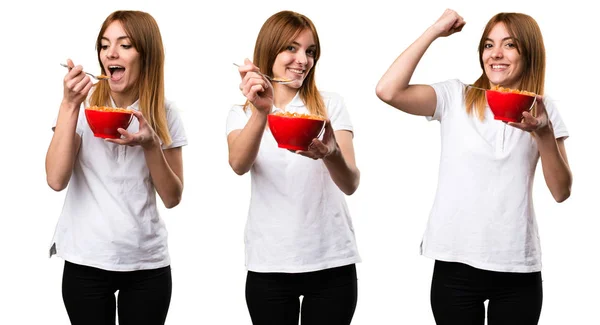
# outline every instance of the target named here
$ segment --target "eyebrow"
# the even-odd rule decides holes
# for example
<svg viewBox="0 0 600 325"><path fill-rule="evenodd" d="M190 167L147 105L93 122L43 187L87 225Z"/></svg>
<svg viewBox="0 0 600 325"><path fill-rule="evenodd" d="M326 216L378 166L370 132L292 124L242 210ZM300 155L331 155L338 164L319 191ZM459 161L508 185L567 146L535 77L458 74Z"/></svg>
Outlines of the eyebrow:
<svg viewBox="0 0 600 325"><path fill-rule="evenodd" d="M129 39L129 37L127 36L121 36L116 39L118 40ZM104 37L102 37L102 40L111 41L108 38Z"/></svg>
<svg viewBox="0 0 600 325"><path fill-rule="evenodd" d="M301 44L295 41L293 41L292 44L294 45L301 46ZM316 44L313 44L309 46L307 47L310 48L316 47Z"/></svg>
<svg viewBox="0 0 600 325"><path fill-rule="evenodd" d="M511 40L512 40L515 38L510 36L508 37L506 37L502 39L502 41ZM492 39L488 38L486 38L486 41L493 41Z"/></svg>

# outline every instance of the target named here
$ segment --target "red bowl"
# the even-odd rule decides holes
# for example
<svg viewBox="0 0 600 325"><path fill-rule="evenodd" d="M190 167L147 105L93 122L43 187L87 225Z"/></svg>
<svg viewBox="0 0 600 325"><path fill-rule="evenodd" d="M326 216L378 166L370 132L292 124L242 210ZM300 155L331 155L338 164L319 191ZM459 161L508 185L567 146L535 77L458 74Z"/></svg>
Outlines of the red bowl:
<svg viewBox="0 0 600 325"><path fill-rule="evenodd" d="M298 117L279 116L279 115L270 114L268 117L268 125L277 143L279 148L283 148L293 150L307 150L313 139L318 137L323 129L325 124L324 120L313 119Z"/></svg>
<svg viewBox="0 0 600 325"><path fill-rule="evenodd" d="M133 114L130 112L106 111L91 109L85 109L85 115L89 126L95 137L106 138L120 138L121 134L116 130L119 128L127 129L132 119Z"/></svg>
<svg viewBox="0 0 600 325"><path fill-rule="evenodd" d="M535 102L535 97L533 96L522 94L509 92L505 92L493 90L486 90L486 95L487 103L494 115L494 119L509 122L520 122L522 118L522 113L525 111L529 111L533 106Z"/></svg>

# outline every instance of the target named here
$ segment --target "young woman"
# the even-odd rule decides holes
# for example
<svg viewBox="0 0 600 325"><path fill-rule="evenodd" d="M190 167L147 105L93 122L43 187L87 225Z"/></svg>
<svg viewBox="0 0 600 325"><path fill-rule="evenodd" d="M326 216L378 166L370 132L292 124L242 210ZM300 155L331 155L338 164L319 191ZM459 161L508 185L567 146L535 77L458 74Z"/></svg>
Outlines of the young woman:
<svg viewBox="0 0 600 325"><path fill-rule="evenodd" d="M93 84L81 67L68 60L69 71L64 78L64 93L46 160L47 182L52 189L60 191L69 186L51 248L51 255L56 254L65 260L63 279L63 299L72 324L115 324L116 305L118 304L119 324L164 324L171 298L171 277L166 228L157 211L156 192L168 209L180 203L183 189L182 147L187 141L181 120L174 106L164 98L164 53L161 36L157 23L149 14L137 11L116 11L108 16L102 25L96 44L101 71L111 79ZM83 109L89 106L105 106L131 109L135 117L127 130L119 129L122 138L105 140L95 137L87 124ZM118 289L119 293L117 302L114 294Z"/></svg>
<svg viewBox="0 0 600 325"><path fill-rule="evenodd" d="M315 27L307 17L294 12L282 11L270 17L263 25L257 38L253 62L246 59L244 65L239 68L241 79L240 89L247 99L246 104L232 107L227 120L227 138L229 149L229 162L233 170L240 175L250 171L252 184L250 205L245 235L247 276L246 289L246 300L253 324L297 324L301 313L302 324L349 324L353 316L357 299L357 280L355 264L360 261L353 229L344 194L350 195L358 188L360 172L356 166L352 141L353 129L342 98L336 94L318 91L315 82L315 67L320 55L320 43ZM276 110L328 117L322 139L313 139L309 150L292 152L278 147L267 126L267 115ZM269 83L258 71L270 76L294 80L288 84ZM298 300L303 295L302 309Z"/></svg>
<svg viewBox="0 0 600 325"><path fill-rule="evenodd" d="M536 166L540 157L546 184L558 203L569 197L572 178L567 159L564 141L569 134L553 102L544 97L545 51L540 29L534 19L527 15L515 13L498 13L488 22L479 43L480 65L483 71L474 86L484 88L498 86L529 91L537 94L535 112L524 112L522 121L506 123L496 120L486 104L485 92L454 80L428 85L410 85L411 77L422 56L434 40L459 32L465 24L464 19L452 10L448 10L396 59L377 85L377 94L380 99L394 107L410 114L423 116L441 123L442 147L438 189L422 243L422 254L436 260L431 289L431 302L436 324L483 324L485 316L484 301L489 299L488 324L537 324L542 306L542 290L540 245L532 198L532 184Z"/></svg>

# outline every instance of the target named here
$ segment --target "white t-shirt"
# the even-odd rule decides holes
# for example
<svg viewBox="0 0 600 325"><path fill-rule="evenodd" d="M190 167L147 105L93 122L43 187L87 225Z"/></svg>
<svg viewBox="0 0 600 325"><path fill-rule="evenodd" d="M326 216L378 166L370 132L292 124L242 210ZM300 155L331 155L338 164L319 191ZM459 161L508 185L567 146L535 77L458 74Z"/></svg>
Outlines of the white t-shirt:
<svg viewBox="0 0 600 325"><path fill-rule="evenodd" d="M251 169L251 198L245 233L246 255L246 266L248 270L259 272L282 272L291 273L308 272L352 264L360 261L352 223L343 192L336 186L322 160L314 160L278 147L268 127L263 135L257 157ZM339 95L321 92L334 130L353 130L351 122L343 101ZM243 110L242 106L234 106L229 113L226 127L227 135L232 131L244 128L251 115L251 109ZM283 109L289 112L310 113L298 95Z"/></svg>
<svg viewBox="0 0 600 325"><path fill-rule="evenodd" d="M465 86L459 80L450 80L432 85L437 95L437 105L434 115L428 119L441 121L441 156L437 191L421 246L421 253L425 256L439 260L464 263L480 269L505 272L535 272L541 270L541 254L538 230L532 199L532 186L539 155L536 141L531 134L494 119L488 106L483 122L475 115L466 114L464 96ZM544 101L556 138L568 138L568 132L553 102L546 97Z"/></svg>
<svg viewBox="0 0 600 325"><path fill-rule="evenodd" d="M160 268L170 264L167 241L167 231L156 207L156 194L142 148L138 146L130 146L114 144L94 136L87 123L83 104L79 113L76 131L81 137L81 146L75 161L73 172L70 179L63 209L58 222L50 250L50 255L56 254L70 262L112 271L128 271ZM173 144L162 149L179 147L187 144L187 139L180 116L171 102L166 102L167 122ZM134 116L127 132L136 133L139 129L139 122ZM128 108L138 110L138 101Z"/></svg>

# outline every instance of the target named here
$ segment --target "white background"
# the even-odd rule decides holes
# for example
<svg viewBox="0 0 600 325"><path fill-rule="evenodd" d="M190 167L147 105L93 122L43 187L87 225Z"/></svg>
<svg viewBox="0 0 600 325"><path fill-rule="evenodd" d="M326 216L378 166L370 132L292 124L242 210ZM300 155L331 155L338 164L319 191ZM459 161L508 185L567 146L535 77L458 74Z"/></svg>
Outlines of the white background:
<svg viewBox="0 0 600 325"><path fill-rule="evenodd" d="M531 14L541 26L547 51L547 93L555 99L570 133L566 146L574 180L571 198L562 204L555 203L544 183L539 165L534 193L543 249L544 302L540 324L588 324L597 322L600 285L596 268L599 244L600 214L592 203L598 193L597 99L598 57L596 14L580 0L558 5L539 0L529 1L364 1L357 4L329 1L220 1L198 2L193 9L189 1L75 1L1 2L0 19L2 35L0 86L3 100L0 133L4 144L0 161L2 192L0 199L0 246L2 250L0 289L4 298L0 305L3 324L68 324L61 296L62 259L48 257L48 248L63 202L65 191L56 194L45 183L44 159L52 134L50 128L62 97L62 80L66 71L58 65L69 57L92 73L99 73L94 43L103 19L115 9L147 10L159 22L166 50L166 90L168 99L175 100L181 110L190 143L184 149L185 189L182 204L171 210L160 210L168 226L174 288L167 324L250 324L244 297L245 279L243 233L249 197L249 176L238 177L228 166L224 123L230 105L244 102L238 90L239 76L232 64L252 56L255 39L263 22L275 12L286 9L302 12L314 21L321 39L322 57L316 68L318 88L342 94L355 126L355 150L362 181L357 192L348 198L363 263L358 265L359 298L353 324L434 324L428 300L433 261L419 255L419 245L436 189L439 154L439 124L399 112L376 99L375 85L392 61L449 7L458 11L468 23L461 33L436 41L424 56L411 82L430 83L455 78L471 83L480 75L476 47L485 24L496 12L513 11Z"/></svg>

